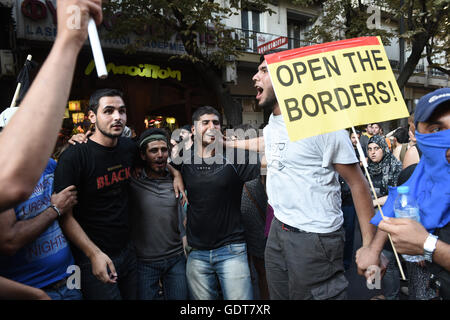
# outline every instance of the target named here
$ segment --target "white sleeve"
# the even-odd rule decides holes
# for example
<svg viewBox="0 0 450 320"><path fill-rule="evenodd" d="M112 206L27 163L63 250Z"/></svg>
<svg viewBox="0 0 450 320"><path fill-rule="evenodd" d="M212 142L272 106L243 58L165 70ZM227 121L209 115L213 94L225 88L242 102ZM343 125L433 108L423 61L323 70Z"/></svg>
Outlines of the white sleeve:
<svg viewBox="0 0 450 320"><path fill-rule="evenodd" d="M341 130L329 133L318 136L318 144L319 148L322 152L322 167L329 167L333 164L352 164L358 162L356 155L347 131L345 130Z"/></svg>

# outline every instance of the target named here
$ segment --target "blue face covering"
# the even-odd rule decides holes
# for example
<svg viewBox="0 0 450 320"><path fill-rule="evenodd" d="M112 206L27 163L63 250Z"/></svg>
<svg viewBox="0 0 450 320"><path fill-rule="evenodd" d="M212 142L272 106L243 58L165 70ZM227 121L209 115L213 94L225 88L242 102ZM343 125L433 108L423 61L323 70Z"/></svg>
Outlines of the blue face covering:
<svg viewBox="0 0 450 320"><path fill-rule="evenodd" d="M437 228L445 227L450 221L450 165L446 158L446 153L450 146L450 129L430 134L423 134L416 132L417 143L423 154L411 177L403 184L410 187L410 194L415 198L420 210L420 216L422 225L431 233ZM388 217L396 217L393 209L395 199L397 195L397 188L389 187L389 194L385 204L382 208L383 214ZM370 222L373 224L378 225L382 218L379 211Z"/></svg>

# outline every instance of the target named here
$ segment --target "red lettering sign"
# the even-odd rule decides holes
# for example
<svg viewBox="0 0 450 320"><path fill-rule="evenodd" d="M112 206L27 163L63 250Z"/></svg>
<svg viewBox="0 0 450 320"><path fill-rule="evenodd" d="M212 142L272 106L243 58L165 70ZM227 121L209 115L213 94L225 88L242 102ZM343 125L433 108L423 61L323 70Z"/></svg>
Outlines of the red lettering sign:
<svg viewBox="0 0 450 320"><path fill-rule="evenodd" d="M282 46L288 43L288 38L282 36L278 38L264 44L260 46L258 46L258 52L259 54L263 54L266 52L271 50Z"/></svg>

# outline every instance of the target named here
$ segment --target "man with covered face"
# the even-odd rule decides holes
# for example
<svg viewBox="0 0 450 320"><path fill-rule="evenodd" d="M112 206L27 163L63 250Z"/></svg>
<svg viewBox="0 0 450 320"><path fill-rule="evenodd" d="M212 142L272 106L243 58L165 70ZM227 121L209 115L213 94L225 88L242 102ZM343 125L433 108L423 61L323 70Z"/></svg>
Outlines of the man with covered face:
<svg viewBox="0 0 450 320"><path fill-rule="evenodd" d="M379 229L371 245L360 250L357 255L358 268L365 270L378 259L381 250L387 239L387 232L391 233L394 244L399 253L412 254L423 254L428 263L426 267L436 280L438 279L440 286L434 286L442 298L450 299L450 252L449 248L450 238L450 116L450 88L443 88L434 91L422 97L415 108L414 124L416 128L415 137L422 153L420 161L412 174L403 185L409 186L410 193L418 202L421 225L409 219L401 219L391 218L382 221L379 213L372 219L372 223L379 225ZM385 217L394 217L393 205L397 194L396 188L391 188L385 204L382 209ZM432 279L423 279L433 285Z"/></svg>

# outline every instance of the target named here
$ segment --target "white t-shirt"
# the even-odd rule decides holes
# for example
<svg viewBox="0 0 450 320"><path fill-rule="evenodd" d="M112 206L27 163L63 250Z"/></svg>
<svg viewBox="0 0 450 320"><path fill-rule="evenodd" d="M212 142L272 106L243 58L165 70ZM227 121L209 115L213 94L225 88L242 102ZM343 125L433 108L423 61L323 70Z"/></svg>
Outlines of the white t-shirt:
<svg viewBox="0 0 450 320"><path fill-rule="evenodd" d="M333 164L350 164L358 162L347 132L343 130L307 138L294 142L289 141L286 127L281 115L277 116L271 114L268 125L264 129L265 152L267 163L267 191L269 202L274 210L274 214L278 220L289 225L308 232L321 233L328 233L338 230L343 222L343 215L341 209L341 201L340 186L337 173L334 169Z"/></svg>

